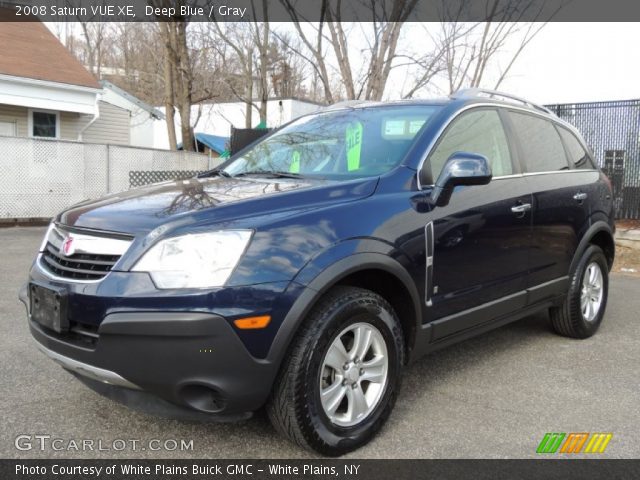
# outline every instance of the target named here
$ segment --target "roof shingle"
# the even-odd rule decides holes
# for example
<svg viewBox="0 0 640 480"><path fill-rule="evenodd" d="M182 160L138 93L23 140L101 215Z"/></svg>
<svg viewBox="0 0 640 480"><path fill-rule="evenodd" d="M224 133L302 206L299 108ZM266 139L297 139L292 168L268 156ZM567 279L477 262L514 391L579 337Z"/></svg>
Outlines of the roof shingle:
<svg viewBox="0 0 640 480"><path fill-rule="evenodd" d="M95 88L101 88L98 82L95 78L40 21L26 22L18 22L2 21L11 18L15 18L11 9L0 9L0 43L2 47L0 53L0 74Z"/></svg>

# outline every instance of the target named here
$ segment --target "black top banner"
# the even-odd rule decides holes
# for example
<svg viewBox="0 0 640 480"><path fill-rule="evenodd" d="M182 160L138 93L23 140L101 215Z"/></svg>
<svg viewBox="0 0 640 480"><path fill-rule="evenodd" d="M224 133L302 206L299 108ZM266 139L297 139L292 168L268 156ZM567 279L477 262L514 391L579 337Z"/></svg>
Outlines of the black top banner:
<svg viewBox="0 0 640 480"><path fill-rule="evenodd" d="M235 22L256 21L282 22L319 21L368 22L382 21L401 22L465 21L570 22L593 22L640 21L640 2L625 0L385 0L34 0L0 0L0 7L5 9L0 16L0 21L33 21L35 16L42 21L55 22L132 22L165 21Z"/></svg>

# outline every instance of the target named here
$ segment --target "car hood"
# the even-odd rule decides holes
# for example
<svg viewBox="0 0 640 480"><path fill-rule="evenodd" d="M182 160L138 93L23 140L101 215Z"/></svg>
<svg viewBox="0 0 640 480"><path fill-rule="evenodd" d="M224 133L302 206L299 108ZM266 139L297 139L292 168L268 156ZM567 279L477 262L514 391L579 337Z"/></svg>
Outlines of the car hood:
<svg viewBox="0 0 640 480"><path fill-rule="evenodd" d="M135 234L146 233L160 225L178 219L183 223L210 221L214 223L240 217L253 216L285 210L297 210L328 202L347 201L368 196L374 193L378 178L371 178L345 182L335 182L311 179L238 178L212 177L160 183L109 195L100 199L86 201L72 207L60 214L56 220L64 225Z"/></svg>

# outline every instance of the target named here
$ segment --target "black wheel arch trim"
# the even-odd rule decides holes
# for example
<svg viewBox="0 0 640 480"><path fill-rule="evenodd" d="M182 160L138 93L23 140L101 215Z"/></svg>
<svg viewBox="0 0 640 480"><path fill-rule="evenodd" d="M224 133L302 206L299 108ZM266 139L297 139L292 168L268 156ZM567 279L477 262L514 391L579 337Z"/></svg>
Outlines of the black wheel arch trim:
<svg viewBox="0 0 640 480"><path fill-rule="evenodd" d="M612 228L606 221L598 220L593 223L586 231L583 235L579 243L570 265L569 272L570 276L574 272L583 254L591 243L594 237L599 233L605 231L609 236L614 246L614 254L615 252L615 242ZM611 265L609 265L610 269Z"/></svg>
<svg viewBox="0 0 640 480"><path fill-rule="evenodd" d="M402 265L387 254L371 252L363 252L350 255L335 262L321 272L307 284L302 292L289 310L276 335L266 358L279 369L281 363L306 315L321 297L341 280L351 274L361 271L375 269L384 271L392 275L403 284L411 298L415 315L414 323L417 330L421 324L422 307L419 293L412 280L411 276ZM408 345L411 350L413 345Z"/></svg>

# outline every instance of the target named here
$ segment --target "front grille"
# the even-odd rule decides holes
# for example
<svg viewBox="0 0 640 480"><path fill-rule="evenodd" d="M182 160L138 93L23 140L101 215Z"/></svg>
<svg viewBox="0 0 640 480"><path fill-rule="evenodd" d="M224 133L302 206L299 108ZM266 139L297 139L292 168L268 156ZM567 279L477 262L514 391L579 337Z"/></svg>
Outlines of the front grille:
<svg viewBox="0 0 640 480"><path fill-rule="evenodd" d="M85 281L98 280L104 277L112 268L120 258L120 255L110 255L98 254L78 253L68 256L62 255L56 247L50 242L47 243L41 257L41 261L42 267L58 277Z"/></svg>

